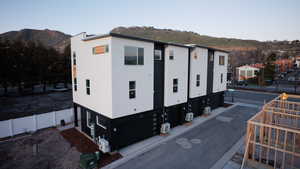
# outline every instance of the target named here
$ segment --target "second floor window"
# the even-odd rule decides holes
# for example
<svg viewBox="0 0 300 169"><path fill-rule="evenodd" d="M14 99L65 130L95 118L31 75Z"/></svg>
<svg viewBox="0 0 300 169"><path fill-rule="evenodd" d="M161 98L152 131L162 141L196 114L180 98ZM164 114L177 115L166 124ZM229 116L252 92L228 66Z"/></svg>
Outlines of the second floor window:
<svg viewBox="0 0 300 169"><path fill-rule="evenodd" d="M141 48L129 46L125 46L124 49L124 64L127 65L144 65L144 48Z"/></svg>
<svg viewBox="0 0 300 169"><path fill-rule="evenodd" d="M223 82L223 72L221 75L221 85Z"/></svg>
<svg viewBox="0 0 300 169"><path fill-rule="evenodd" d="M169 58L170 60L174 60L174 51L173 50L169 50Z"/></svg>
<svg viewBox="0 0 300 169"><path fill-rule="evenodd" d="M90 80L88 79L86 79L86 94L89 95L90 95Z"/></svg>
<svg viewBox="0 0 300 169"><path fill-rule="evenodd" d="M197 74L196 77L196 87L199 87L200 85L200 74Z"/></svg>
<svg viewBox="0 0 300 169"><path fill-rule="evenodd" d="M225 56L219 56L219 65L225 65Z"/></svg>
<svg viewBox="0 0 300 169"><path fill-rule="evenodd" d="M77 91L77 78L74 78L74 91Z"/></svg>
<svg viewBox="0 0 300 169"><path fill-rule="evenodd" d="M154 50L154 60L162 60L162 54L161 50Z"/></svg>
<svg viewBox="0 0 300 169"><path fill-rule="evenodd" d="M76 65L76 54L77 53L73 52L73 65Z"/></svg>
<svg viewBox="0 0 300 169"><path fill-rule="evenodd" d="M178 79L176 78L174 79L173 80L173 93L177 93L178 91Z"/></svg>

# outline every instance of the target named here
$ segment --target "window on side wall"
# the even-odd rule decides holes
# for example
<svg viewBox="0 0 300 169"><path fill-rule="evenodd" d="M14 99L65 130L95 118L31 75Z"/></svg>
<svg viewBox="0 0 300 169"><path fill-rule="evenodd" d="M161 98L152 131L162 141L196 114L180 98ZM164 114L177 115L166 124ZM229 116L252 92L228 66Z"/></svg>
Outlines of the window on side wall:
<svg viewBox="0 0 300 169"><path fill-rule="evenodd" d="M74 78L74 91L77 91L77 78Z"/></svg>
<svg viewBox="0 0 300 169"><path fill-rule="evenodd" d="M88 79L86 79L86 94L89 95L90 95L90 80Z"/></svg>
<svg viewBox="0 0 300 169"><path fill-rule="evenodd" d="M223 82L223 73L221 73L221 85Z"/></svg>
<svg viewBox="0 0 300 169"><path fill-rule="evenodd" d="M129 46L125 46L124 49L124 64L127 65L144 65L144 48L141 48Z"/></svg>
<svg viewBox="0 0 300 169"><path fill-rule="evenodd" d="M219 65L225 65L225 56L219 56Z"/></svg>
<svg viewBox="0 0 300 169"><path fill-rule="evenodd" d="M136 82L134 81L129 81L129 99L132 99L136 98Z"/></svg>
<svg viewBox="0 0 300 169"><path fill-rule="evenodd" d="M73 64L75 67L76 63L76 54L77 53L73 52Z"/></svg>
<svg viewBox="0 0 300 169"><path fill-rule="evenodd" d="M162 51L160 50L154 50L154 60L162 60Z"/></svg>
<svg viewBox="0 0 300 169"><path fill-rule="evenodd" d="M174 60L174 51L173 50L169 50L169 60Z"/></svg>
<svg viewBox="0 0 300 169"><path fill-rule="evenodd" d="M196 77L196 87L199 87L200 85L200 74L197 74Z"/></svg>
<svg viewBox="0 0 300 169"><path fill-rule="evenodd" d="M177 93L178 91L178 80L179 79L175 78L173 80L173 93Z"/></svg>

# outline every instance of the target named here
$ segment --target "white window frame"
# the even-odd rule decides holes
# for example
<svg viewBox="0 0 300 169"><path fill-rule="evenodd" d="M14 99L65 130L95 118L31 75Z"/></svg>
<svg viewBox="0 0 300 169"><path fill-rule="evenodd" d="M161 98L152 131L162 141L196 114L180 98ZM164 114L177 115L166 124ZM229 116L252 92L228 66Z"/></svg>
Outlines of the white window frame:
<svg viewBox="0 0 300 169"><path fill-rule="evenodd" d="M106 130L107 128L103 125L100 124L99 120L99 116L96 116L96 124Z"/></svg>
<svg viewBox="0 0 300 169"><path fill-rule="evenodd" d="M154 60L162 60L162 51L157 49L155 49L154 52ZM159 54L159 58L156 58L156 56L158 56Z"/></svg>

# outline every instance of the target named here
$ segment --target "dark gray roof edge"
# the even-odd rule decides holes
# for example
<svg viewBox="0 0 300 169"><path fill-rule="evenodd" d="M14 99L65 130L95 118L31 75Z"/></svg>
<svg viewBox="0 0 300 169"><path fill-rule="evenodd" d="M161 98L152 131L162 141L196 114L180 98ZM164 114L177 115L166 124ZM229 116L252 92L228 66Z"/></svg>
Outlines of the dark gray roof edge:
<svg viewBox="0 0 300 169"><path fill-rule="evenodd" d="M214 48L209 47L201 45L196 44L188 45L176 43L170 42L159 41L157 40L143 38L134 36L121 34L117 33L108 33L110 34L97 35L89 37L84 38L83 41L98 39L104 38L107 37L116 37L120 38L136 40L141 41L156 43L160 43L162 44L175 46L187 48L192 48L196 46L197 47L205 48L217 51L228 53L230 53L230 52L225 50Z"/></svg>
<svg viewBox="0 0 300 169"><path fill-rule="evenodd" d="M223 49L214 48L206 46L196 44L192 44L189 46L196 47L204 48L208 49L222 52L226 53L230 53L230 51L222 50Z"/></svg>

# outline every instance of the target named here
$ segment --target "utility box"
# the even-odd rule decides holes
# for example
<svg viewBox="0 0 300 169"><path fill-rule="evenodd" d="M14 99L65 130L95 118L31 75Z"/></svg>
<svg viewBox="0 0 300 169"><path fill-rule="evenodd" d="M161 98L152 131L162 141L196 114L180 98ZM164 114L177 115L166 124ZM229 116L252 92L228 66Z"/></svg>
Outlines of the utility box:
<svg viewBox="0 0 300 169"><path fill-rule="evenodd" d="M92 153L82 154L80 156L80 167L84 169L93 169L97 167L97 163L100 158L100 152L94 152L96 153Z"/></svg>
<svg viewBox="0 0 300 169"><path fill-rule="evenodd" d="M194 114L190 112L191 113L187 113L185 119L185 121L189 122L193 121L194 115Z"/></svg>
<svg viewBox="0 0 300 169"><path fill-rule="evenodd" d="M170 127L171 129L170 124L171 123L163 123L161 126L161 132L162 134L166 134L170 132Z"/></svg>

